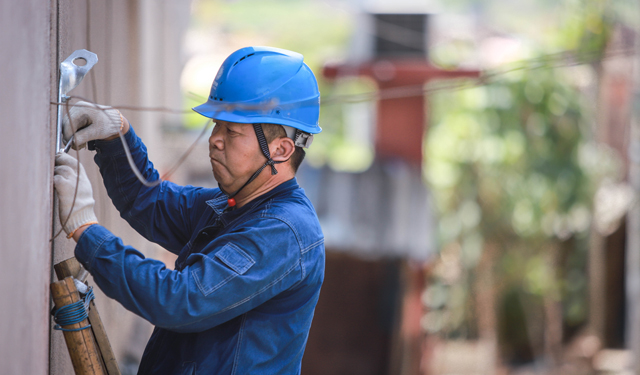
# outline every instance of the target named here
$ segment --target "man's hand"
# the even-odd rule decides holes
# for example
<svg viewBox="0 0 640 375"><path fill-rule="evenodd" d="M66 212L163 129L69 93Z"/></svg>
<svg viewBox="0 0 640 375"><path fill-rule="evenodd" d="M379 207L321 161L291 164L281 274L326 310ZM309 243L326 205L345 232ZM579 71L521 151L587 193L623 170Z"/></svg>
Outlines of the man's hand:
<svg viewBox="0 0 640 375"><path fill-rule="evenodd" d="M97 140L113 139L117 137L119 131L123 134L128 131L129 125L126 119L122 116L118 110L108 106L104 106L81 101L78 101L69 111L69 116L65 115L62 122L64 141L67 142L75 133L73 148L77 150L83 148L88 141Z"/></svg>
<svg viewBox="0 0 640 375"><path fill-rule="evenodd" d="M94 206L95 202L93 198L91 184L82 165L73 157L65 153L56 154L54 173L54 186L58 195L59 203L59 217L64 230L68 235L72 235L79 228L92 223L97 223L97 219L94 212ZM76 189L76 181L78 186L74 205L74 193ZM80 169L78 179L77 165Z"/></svg>

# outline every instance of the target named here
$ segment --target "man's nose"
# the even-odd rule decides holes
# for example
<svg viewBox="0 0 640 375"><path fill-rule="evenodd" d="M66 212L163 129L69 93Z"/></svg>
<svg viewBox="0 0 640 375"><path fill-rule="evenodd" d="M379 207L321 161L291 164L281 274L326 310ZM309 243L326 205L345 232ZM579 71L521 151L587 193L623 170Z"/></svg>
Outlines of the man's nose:
<svg viewBox="0 0 640 375"><path fill-rule="evenodd" d="M208 141L211 148L215 148L221 150L223 149L223 143L222 138L217 130L215 126L214 125L214 129L213 129Z"/></svg>

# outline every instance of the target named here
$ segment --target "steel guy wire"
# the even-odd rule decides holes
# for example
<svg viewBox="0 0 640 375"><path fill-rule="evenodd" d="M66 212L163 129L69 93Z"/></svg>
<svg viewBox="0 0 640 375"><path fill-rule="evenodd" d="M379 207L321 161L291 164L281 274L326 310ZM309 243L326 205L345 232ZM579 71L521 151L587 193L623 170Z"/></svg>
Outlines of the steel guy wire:
<svg viewBox="0 0 640 375"><path fill-rule="evenodd" d="M573 49L509 64L511 68L499 68L489 71L477 79L463 78L450 83L425 88L424 85L410 85L378 90L373 92L358 94L336 95L330 97L321 102L321 106L345 103L354 103L368 101L411 97L430 94L441 91L455 91L489 84L493 79L515 71L532 70L543 68L558 68L585 64L621 56L630 56L635 54L635 50L624 50L609 52L602 55L597 51L590 51L580 54ZM200 134L172 167L156 181L150 182L146 180L134 163L129 149L120 130L118 133L130 166L135 175L142 184L148 187L154 187L173 174L190 154L205 133L211 120L207 120ZM180 114L193 113L187 109L174 109L166 107L147 107L124 105L110 107L124 110L154 112ZM51 102L52 105L64 105L68 117L70 118L69 103L72 98L95 104L95 100L91 101L79 96L72 96L66 103ZM263 109L277 105L273 102L261 105L227 105L227 109L240 107ZM74 208L79 182L79 173L78 174L70 214ZM78 153L77 171L79 172L80 161ZM585 55L595 57L593 60L585 59ZM56 238L63 230L62 228L52 239ZM70 119L70 127L75 128ZM99 108L104 111L111 108ZM191 93L194 97L201 96ZM68 222L69 216L62 227Z"/></svg>
<svg viewBox="0 0 640 375"><path fill-rule="evenodd" d="M511 63L499 68L488 70L478 78L468 78L448 79L446 84L441 84L434 87L426 87L422 84L402 86L358 94L333 95L322 101L321 105L330 105L346 103L355 103L374 100L392 99L425 95L442 91L452 91L486 85L497 78L516 71L531 71L544 68L552 69L586 64L622 56L631 56L635 54L635 50L619 50L605 55L601 58L597 58L600 54L596 51L581 54L577 54L573 51L566 51ZM578 57L584 55L597 57L591 60Z"/></svg>
<svg viewBox="0 0 640 375"><path fill-rule="evenodd" d="M357 94L336 94L321 101L321 106L385 99L391 99L417 96L441 91L465 89L484 85L501 76L517 71L530 71L545 68L556 68L580 65L622 56L630 56L635 54L635 50L621 50L606 54L599 59L588 60L576 59L575 51L564 51L557 53L507 64L502 67L487 71L480 78L469 78L449 79L452 83L443 84L433 87L425 88L423 84L401 86ZM163 113L184 114L192 113L191 109L179 109L164 107L148 107L124 105L112 105L113 108L135 111L148 112L159 112ZM593 51L581 54L589 56L599 56L598 52ZM49 102L53 105L63 105L65 103ZM188 93L195 97L202 98L198 94ZM250 108L264 108L257 105ZM266 107L274 104L267 102ZM90 102L89 100L81 99Z"/></svg>
<svg viewBox="0 0 640 375"><path fill-rule="evenodd" d="M440 91L451 91L465 89L485 85L495 78L519 70L532 70L546 67L553 68L583 64L590 62L577 59L573 59L567 62L567 58L575 57L575 51L563 51L560 52L514 63L512 68L490 71L477 79L464 79L433 87L426 88L422 85L411 85L385 89L374 92L360 94L336 95L324 101L321 105L329 105L339 103L353 103L374 100L400 98L429 94ZM165 107L146 107L121 105L111 107L122 109L137 111L159 112L179 114L191 113L190 110L173 109ZM178 162L163 177L167 176L174 172L180 164L189 154L204 134L209 122L207 121L202 132L196 140L180 158ZM264 109L268 106L275 106L276 102L262 105L227 105L227 109L240 107ZM635 51L624 50L602 56L602 59L631 55ZM130 159L130 164L140 181L147 187L150 183L143 178ZM72 97L96 104L95 103L79 96ZM66 109L68 113L68 103L61 103L51 102L55 105L67 104ZM597 51L592 51L586 55L594 55ZM123 142L124 147L128 150L127 145ZM131 156L127 152L128 160Z"/></svg>

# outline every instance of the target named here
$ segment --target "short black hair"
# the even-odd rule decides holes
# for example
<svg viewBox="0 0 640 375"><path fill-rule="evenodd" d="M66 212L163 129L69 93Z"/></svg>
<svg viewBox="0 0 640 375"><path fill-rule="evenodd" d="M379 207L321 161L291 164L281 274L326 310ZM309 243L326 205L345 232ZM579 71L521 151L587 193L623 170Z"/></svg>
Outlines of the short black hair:
<svg viewBox="0 0 640 375"><path fill-rule="evenodd" d="M273 124L263 123L262 126L263 132L268 143L270 143L275 139L283 137L287 137L286 131L282 125L277 124ZM295 174L304 159L306 154L304 148L299 146L295 146L295 150L290 159L291 161L291 165Z"/></svg>

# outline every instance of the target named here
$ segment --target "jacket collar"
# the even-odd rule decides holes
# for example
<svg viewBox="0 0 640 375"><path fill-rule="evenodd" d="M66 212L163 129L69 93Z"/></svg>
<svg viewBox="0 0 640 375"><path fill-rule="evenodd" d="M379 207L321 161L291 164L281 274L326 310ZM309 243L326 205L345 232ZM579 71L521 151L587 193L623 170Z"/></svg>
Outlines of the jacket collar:
<svg viewBox="0 0 640 375"><path fill-rule="evenodd" d="M231 211L227 211L226 215L222 216L229 207L227 201L227 196L218 190L216 197L204 202L213 209L216 215L220 217L225 225L229 222L234 220L266 200L284 192L296 189L300 187L297 183L296 177L277 186L273 189L249 202L242 207Z"/></svg>

